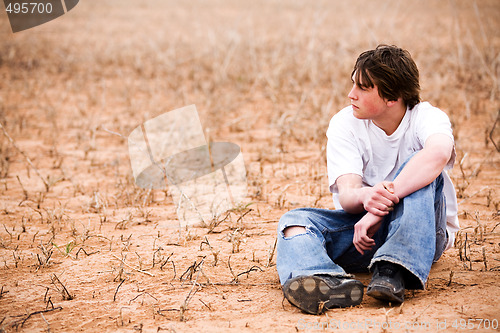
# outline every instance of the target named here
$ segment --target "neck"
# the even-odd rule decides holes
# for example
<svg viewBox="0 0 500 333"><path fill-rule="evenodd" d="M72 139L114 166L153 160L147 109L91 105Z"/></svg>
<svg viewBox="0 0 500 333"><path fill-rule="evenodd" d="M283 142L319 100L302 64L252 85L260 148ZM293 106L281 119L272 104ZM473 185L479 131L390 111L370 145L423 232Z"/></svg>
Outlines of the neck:
<svg viewBox="0 0 500 333"><path fill-rule="evenodd" d="M406 107L404 103L397 103L392 106L388 108L386 113L384 113L384 116L379 119L372 119L373 123L378 127L382 129L388 136L394 133L397 129L405 115L406 111Z"/></svg>

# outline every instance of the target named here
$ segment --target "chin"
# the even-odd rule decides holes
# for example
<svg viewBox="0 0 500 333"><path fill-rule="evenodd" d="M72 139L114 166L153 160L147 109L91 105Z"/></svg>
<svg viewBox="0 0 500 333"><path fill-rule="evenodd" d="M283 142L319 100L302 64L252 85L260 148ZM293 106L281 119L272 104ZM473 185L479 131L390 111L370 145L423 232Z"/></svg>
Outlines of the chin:
<svg viewBox="0 0 500 333"><path fill-rule="evenodd" d="M365 117L363 117L355 112L354 111L353 115L355 118L360 119L365 119Z"/></svg>

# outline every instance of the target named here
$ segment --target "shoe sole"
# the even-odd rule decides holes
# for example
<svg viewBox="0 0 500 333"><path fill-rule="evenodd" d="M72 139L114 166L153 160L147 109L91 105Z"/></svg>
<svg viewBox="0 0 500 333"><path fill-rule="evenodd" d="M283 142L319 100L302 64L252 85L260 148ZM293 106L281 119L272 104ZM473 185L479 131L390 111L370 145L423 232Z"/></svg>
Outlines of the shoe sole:
<svg viewBox="0 0 500 333"><path fill-rule="evenodd" d="M359 305L362 301L364 285L359 281L355 280L348 280L343 282L338 285L332 287L319 277L313 276L299 276L286 282L283 288L285 296L293 305L310 314L320 314L331 308L340 307L347 307Z"/></svg>
<svg viewBox="0 0 500 333"><path fill-rule="evenodd" d="M369 286L366 294L371 297L384 301L398 303L403 303L404 299L404 292L401 296L396 293L392 292L391 288L389 288L385 286L376 285L374 286Z"/></svg>

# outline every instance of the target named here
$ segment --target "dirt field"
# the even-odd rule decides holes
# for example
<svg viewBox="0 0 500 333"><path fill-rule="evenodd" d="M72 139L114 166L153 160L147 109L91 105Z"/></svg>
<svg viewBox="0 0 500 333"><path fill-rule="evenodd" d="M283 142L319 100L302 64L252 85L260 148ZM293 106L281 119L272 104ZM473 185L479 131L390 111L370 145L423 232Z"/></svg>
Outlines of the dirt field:
<svg viewBox="0 0 500 333"><path fill-rule="evenodd" d="M4 129L0 136L0 331L68 332L72 331L169 332L269 331L292 332L307 330L369 332L499 331L500 263L500 155L489 136L500 145L500 122L494 127L500 107L500 4L497 0L403 1L172 1L86 0L59 19L30 30L12 34L3 6L0 15L0 121ZM357 54L380 43L395 44L410 50L421 70L422 98L445 110L453 122L458 159L451 175L457 190L461 228L456 243L433 268L425 291L407 292L404 305L390 308L367 296L357 308L332 310L318 317L302 313L283 298L275 266L276 223L284 212L299 207L333 208L326 177L325 134L329 119L349 102L350 73ZM211 222L211 227L178 228L176 207L168 190L144 190L135 186L128 155L127 136L141 123L165 112L195 103L203 126L213 140L240 144L246 165L249 194L246 203ZM371 276L362 274L358 277L366 286Z"/></svg>

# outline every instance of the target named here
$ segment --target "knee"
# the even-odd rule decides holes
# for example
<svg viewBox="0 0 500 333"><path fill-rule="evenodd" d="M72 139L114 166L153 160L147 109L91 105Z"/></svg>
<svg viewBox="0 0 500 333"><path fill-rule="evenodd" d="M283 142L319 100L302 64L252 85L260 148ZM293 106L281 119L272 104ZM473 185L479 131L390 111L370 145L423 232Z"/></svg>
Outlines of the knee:
<svg viewBox="0 0 500 333"><path fill-rule="evenodd" d="M300 234L306 233L306 229L309 220L303 213L300 209L296 209L288 212L283 215L280 219L278 226L278 231L285 237L289 237Z"/></svg>

